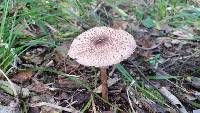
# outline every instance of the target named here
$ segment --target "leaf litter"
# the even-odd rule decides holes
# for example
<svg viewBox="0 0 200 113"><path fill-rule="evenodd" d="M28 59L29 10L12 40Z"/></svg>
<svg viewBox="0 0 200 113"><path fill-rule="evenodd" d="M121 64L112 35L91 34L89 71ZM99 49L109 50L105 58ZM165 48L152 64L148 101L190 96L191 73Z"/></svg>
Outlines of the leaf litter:
<svg viewBox="0 0 200 113"><path fill-rule="evenodd" d="M200 92L199 67L200 63L199 50L200 46L198 41L199 30L190 26L184 26L183 29L175 29L163 24L159 30L154 28L155 22L149 17L140 22L134 22L132 17L125 18L120 16L126 15L125 11L120 13L124 15L119 15L120 12L116 13L108 3L103 3L96 10L97 14L101 14L102 21L117 29L127 30L134 36L139 47L131 57L120 64L137 80L137 82L142 88L137 88L133 85L127 94L127 89L129 85L127 80L122 79L117 69L113 71L111 67L107 70L113 74L109 74L110 79L108 80L109 86L109 102L103 101L96 93L100 92L101 85L98 79L98 70L92 67L85 67L67 57L67 53L71 40L67 41L62 41L54 48L48 48L44 46L38 45L32 47L19 56L19 57L22 62L19 66L19 68L28 70L23 71L17 69L16 73L12 73L12 81L15 82L17 91L23 90L22 94L21 100L25 102L29 108L29 112L39 113L48 112L80 112L86 105L90 106L85 111L87 112L98 111L114 113L117 110L121 112L131 112L131 110L136 112L143 113L149 112L150 113L164 113L167 111L173 113L184 113L189 112L198 113L200 106ZM7 82L3 81L1 83L0 101L6 106L0 107L0 112L5 109L9 110L13 108L9 100L14 100L12 96L8 95L13 93ZM24 35L34 38L41 36L45 34L39 25L31 24L24 29L19 31ZM90 28L94 26L99 26L101 23L95 23L94 21L89 24L85 21L79 21L75 19L75 27L78 27L82 31ZM47 68L52 68L55 70L71 75L76 75L79 81L74 81L68 77L62 76L58 73L45 70ZM146 4L143 0L135 3L143 8L147 7L147 4L153 5L155 1L153 0L148 0ZM60 31L47 22L45 27L50 28L54 35ZM36 68L38 67L45 67L44 71L31 69L28 68ZM111 19L107 13L111 14L117 18L117 20ZM72 10L73 13L77 11L67 4L64 4ZM128 6L125 4L118 7L121 8ZM88 21L93 19L88 14ZM89 101L91 97L93 97L93 101ZM158 91L153 92L157 87ZM130 15L128 10L126 14ZM122 9L114 9L118 11ZM133 64L137 65L137 69ZM140 76L142 72L144 76ZM14 112L18 113L18 109ZM106 10L101 10L102 7ZM21 22L26 24L26 21ZM23 98L28 98L28 101ZM23 93L28 92L27 94L23 94ZM17 25L18 27L22 25Z"/></svg>

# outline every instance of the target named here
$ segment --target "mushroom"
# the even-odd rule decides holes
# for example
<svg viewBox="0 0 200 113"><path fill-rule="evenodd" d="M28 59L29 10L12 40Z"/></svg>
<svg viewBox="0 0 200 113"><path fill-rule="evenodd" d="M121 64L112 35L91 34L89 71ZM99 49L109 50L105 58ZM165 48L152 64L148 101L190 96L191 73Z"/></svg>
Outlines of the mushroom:
<svg viewBox="0 0 200 113"><path fill-rule="evenodd" d="M108 80L106 67L110 66L114 64L117 64L131 56L131 55L134 51L136 47L136 43L133 36L127 32L123 30L117 30L112 28L106 27L102 26L104 27L95 27L88 30L84 32L78 36L74 39L68 52L68 55L79 63L85 66L92 66L99 67L100 69L100 77L102 84L102 97L106 100L108 100L108 93L107 78Z"/></svg>

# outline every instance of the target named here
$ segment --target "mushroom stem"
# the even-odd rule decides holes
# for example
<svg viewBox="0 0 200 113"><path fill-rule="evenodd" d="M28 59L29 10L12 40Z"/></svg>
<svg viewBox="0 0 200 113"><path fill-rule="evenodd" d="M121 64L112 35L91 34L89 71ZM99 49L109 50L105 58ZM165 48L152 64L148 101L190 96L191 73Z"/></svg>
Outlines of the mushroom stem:
<svg viewBox="0 0 200 113"><path fill-rule="evenodd" d="M107 76L107 72L106 68L100 68L100 77L102 84L102 95L103 99L108 100L108 86L107 82L108 78Z"/></svg>

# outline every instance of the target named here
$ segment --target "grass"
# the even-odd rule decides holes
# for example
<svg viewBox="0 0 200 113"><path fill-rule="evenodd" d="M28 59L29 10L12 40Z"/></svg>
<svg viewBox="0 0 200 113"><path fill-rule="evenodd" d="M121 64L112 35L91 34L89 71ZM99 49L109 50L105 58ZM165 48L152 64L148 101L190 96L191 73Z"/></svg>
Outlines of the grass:
<svg viewBox="0 0 200 113"><path fill-rule="evenodd" d="M0 4L3 11L1 13L3 14L1 22L0 33L0 47L1 45L0 52L0 66L2 70L7 71L13 67L13 63L17 56L25 50L33 46L38 45L44 45L50 47L55 46L55 43L60 41L61 39L65 40L74 36L78 34L80 31L76 26L75 28L74 22L80 22L80 25L84 27L89 28L93 26L92 23L99 23L99 25L107 25L101 21L99 16L98 16L88 8L93 3L98 1L88 0L80 2L72 0L66 0L59 2L46 1L42 0L37 1L31 0L18 0L14 1L6 0ZM50 40L48 39L52 34L49 33L49 28L44 24L48 23L57 29L59 29L57 33L53 34L54 39ZM40 34L34 33L36 32L29 27L36 26L35 30L39 30ZM31 37L30 35L36 35L36 37ZM28 28L29 34L26 33ZM106 11L101 11L104 13Z"/></svg>
<svg viewBox="0 0 200 113"><path fill-rule="evenodd" d="M3 5L3 16L1 24L0 41L1 39L0 58L0 66L2 69L2 70L6 72L14 67L15 64L13 64L15 59L25 50L30 47L38 44L42 44L43 45L47 43L47 40L38 39L34 39L31 37L25 36L21 31L25 26L21 24L22 19L25 19L29 17L34 15L25 14L25 12L22 17L21 10L16 10L16 11L11 13L10 11L12 10L10 6L15 4L9 0L5 0L1 5ZM31 20L25 20L29 22L32 20L30 19ZM25 8L23 11L26 10ZM20 26L20 28L17 27ZM12 16L7 16L10 15ZM37 16L39 17L39 15ZM41 19L37 19L39 20ZM29 24L31 24L30 22ZM22 38L23 37L25 38Z"/></svg>
<svg viewBox="0 0 200 113"><path fill-rule="evenodd" d="M146 97L153 100L163 106L166 105L168 106L166 102L166 101L156 89L148 89L143 86L144 85L139 83L135 80L134 80L132 76L134 75L130 75L127 71L121 64L117 64L116 67L121 74L122 78L125 78L123 79L127 82L124 82L128 84L126 85L131 85L129 84L133 83L132 87L133 86L137 87L140 92Z"/></svg>
<svg viewBox="0 0 200 113"><path fill-rule="evenodd" d="M22 53L24 49L37 45L44 45L48 47L54 47L59 40L64 39L62 40L70 39L80 33L80 28L75 27L74 23L79 21L81 26L87 29L97 25L103 25L110 26L102 17L106 18L115 19L111 13L115 13L122 18L127 19L130 14L125 10L118 7L128 1L117 0L117 1L110 0L106 0L105 4L113 8L113 12L109 12L105 9L100 8L93 11L90 7L100 2L94 0L86 0L79 2L75 0L66 0L59 2L46 1L42 0L38 1L30 0L17 0L14 2L10 0L6 0L1 3L2 13L2 17L0 31L0 40L1 44L0 53L1 51L0 60L0 66L4 71L8 71L12 67L14 61L18 55ZM186 4L188 1L182 1L176 0L172 2L168 0L156 0L156 3L152 6L146 6L144 11L141 7L134 6L130 6L132 12L143 25L148 28L155 27L160 30L163 24L168 24L175 27L182 27L185 25L193 25L197 27L199 26L199 19L200 13L199 9ZM29 36L30 34L27 35L23 30L29 26L33 26L33 25L38 27L40 34L37 38ZM58 29L58 32L53 34L54 39L49 41L50 34L49 33L49 28L44 23L48 23L57 29ZM96 12L98 10L101 12L98 16ZM172 9L168 10L168 5ZM15 10L13 10L15 6Z"/></svg>
<svg viewBox="0 0 200 113"><path fill-rule="evenodd" d="M161 29L161 28L163 24L167 24L176 28L180 28L186 25L195 26L199 26L199 8L196 7L187 1L185 0L172 0L174 1L166 0L156 0L156 3L152 6L141 9L140 7L137 7L133 9L134 13L137 18L145 27L150 28L154 27L157 29Z"/></svg>
<svg viewBox="0 0 200 113"><path fill-rule="evenodd" d="M34 68L36 69L32 69L32 71L36 71L37 73L37 71L42 72L48 72L56 74L59 76L67 77L65 78L72 81L73 81L77 84L81 85L82 86L86 89L88 89L86 90L92 94L90 95L93 95L104 102L104 103L109 105L109 106L114 108L118 110L119 111L124 111L121 109L117 106L116 106L109 102L105 100L97 94L95 93L93 93L93 91L90 85L87 83L75 77L73 76L75 75L70 75L62 72L55 69L49 68ZM86 104L85 106L84 104L82 111L83 111L87 110L91 103L91 100L89 100ZM91 96L91 99L95 97Z"/></svg>
<svg viewBox="0 0 200 113"><path fill-rule="evenodd" d="M55 2L52 0L5 0L0 3L1 26L0 27L0 67L5 73L9 74L13 69L17 69L17 65L16 61L18 57L30 48L38 45L45 46L49 48L53 48L60 44L60 42L67 41L72 39L84 30L88 29L95 26L112 26L114 20L123 20L130 21L134 16L140 24L147 29L156 29L161 30L164 25L168 25L176 29L182 29L186 26L190 26L197 29L200 25L200 10L192 1L184 0L155 0L155 5L149 5L139 6L141 5L127 4L129 0L105 0L104 2L95 0L64 0ZM155 96L155 89L147 89L141 86L143 85L137 83L133 76L121 65L117 63L116 67L124 81L125 85L130 85L134 80L136 83L137 88L138 86L140 92L144 94L148 98L152 99L161 104L165 104L165 100L158 100L162 97L156 92ZM79 84L83 84L88 91L92 91L90 86L75 78L69 78ZM87 104L83 107L82 111L86 111L91 104L91 100L95 97L91 96L91 97ZM160 56L155 56L155 58L150 60L152 65L156 65L156 63ZM198 34L194 34L195 40L199 40ZM55 29L55 31L46 25L48 24ZM124 5L128 7L128 9L124 9ZM60 74L60 72L54 71L53 72ZM53 71L51 70L44 70L46 71ZM111 105L111 103L107 103ZM120 110L122 109L116 108Z"/></svg>

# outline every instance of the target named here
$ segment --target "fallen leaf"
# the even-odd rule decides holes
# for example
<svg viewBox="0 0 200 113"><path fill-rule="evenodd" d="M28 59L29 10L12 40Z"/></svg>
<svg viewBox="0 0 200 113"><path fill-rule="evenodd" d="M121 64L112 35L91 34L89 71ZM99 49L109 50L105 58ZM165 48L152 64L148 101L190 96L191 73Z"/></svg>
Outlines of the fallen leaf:
<svg viewBox="0 0 200 113"><path fill-rule="evenodd" d="M82 85L78 85L76 82L69 80L65 78L59 78L57 84L58 82L59 87L62 88L66 88L71 89L80 88L81 86Z"/></svg>
<svg viewBox="0 0 200 113"><path fill-rule="evenodd" d="M27 88L23 88L14 83L13 84L17 94L21 96L23 98L24 98L28 97L30 93L28 89ZM13 89L10 87L10 83L7 81L0 80L0 89L4 90L5 92L11 95L14 95Z"/></svg>
<svg viewBox="0 0 200 113"><path fill-rule="evenodd" d="M138 40L137 41L138 45L139 45L145 48L149 48L153 46L154 44L153 40L148 37L142 37Z"/></svg>
<svg viewBox="0 0 200 113"><path fill-rule="evenodd" d="M18 72L14 75L13 76L12 81L19 83L22 83L28 80L32 77L33 74L32 71L28 71L26 70L24 71L20 71Z"/></svg>
<svg viewBox="0 0 200 113"><path fill-rule="evenodd" d="M34 82L30 85L27 87L30 91L33 91L39 93L44 93L48 90L48 86L40 82L35 79L33 79Z"/></svg>
<svg viewBox="0 0 200 113"><path fill-rule="evenodd" d="M138 41L137 39L137 44L143 48L150 48L154 46L155 45L153 41L148 38L144 37L140 38ZM143 51L143 49L142 49L139 54L145 58L145 60L147 60L152 57L152 51Z"/></svg>

